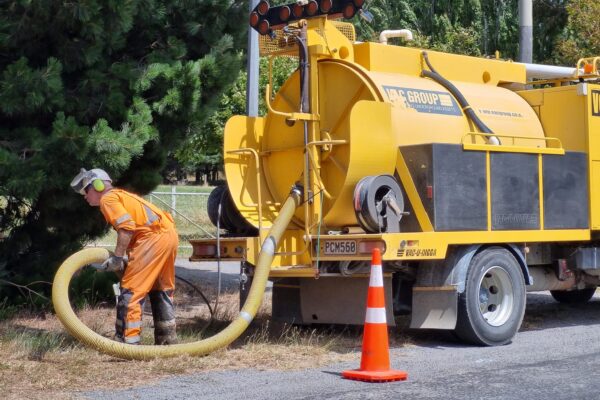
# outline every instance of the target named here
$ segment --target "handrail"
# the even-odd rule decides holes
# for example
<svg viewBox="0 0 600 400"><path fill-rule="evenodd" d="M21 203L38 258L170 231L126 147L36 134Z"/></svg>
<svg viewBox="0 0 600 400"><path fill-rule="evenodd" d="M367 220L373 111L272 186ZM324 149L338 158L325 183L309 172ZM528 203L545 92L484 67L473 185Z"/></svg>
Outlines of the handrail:
<svg viewBox="0 0 600 400"><path fill-rule="evenodd" d="M327 198L332 199L332 197L330 193L326 190L321 178L319 174L315 174L315 178L317 179L319 186L321 190ZM319 170L315 160L314 159L313 155L309 152L307 152L308 156L313 168L315 171Z"/></svg>
<svg viewBox="0 0 600 400"><path fill-rule="evenodd" d="M254 156L257 173L258 204L254 204L251 206L256 206L258 210L259 222L259 236L262 231L262 206L261 208L262 201L260 173L259 154L255 149L249 148L239 148L241 149L231 150L226 153L231 154L251 154ZM300 251L292 252L276 252L273 254L280 256L288 256L299 255L303 254L307 251L308 247L305 240L304 246Z"/></svg>
<svg viewBox="0 0 600 400"><path fill-rule="evenodd" d="M313 146L323 145L321 146L328 145L336 145L347 144L348 142L347 140L339 139L333 139L331 140L323 140L310 142L306 145L309 146Z"/></svg>
<svg viewBox="0 0 600 400"><path fill-rule="evenodd" d="M583 76L596 75L600 75L600 57L590 57L588 58L582 58L578 60L577 65L577 78Z"/></svg>
<svg viewBox="0 0 600 400"><path fill-rule="evenodd" d="M303 240L303 245L302 249L294 252L275 252L274 254L278 256L298 256L303 254L307 252L309 248L308 243L306 239Z"/></svg>
<svg viewBox="0 0 600 400"><path fill-rule="evenodd" d="M271 91L271 85L267 83L266 88L265 102L269 112L275 115L283 117L287 120L294 121L300 120L311 121L319 121L319 116L315 114L308 113L292 112L290 113L278 111L274 109L271 103L270 97Z"/></svg>
<svg viewBox="0 0 600 400"><path fill-rule="evenodd" d="M249 148L242 148L235 150L231 150L226 153L231 154L250 154L254 157L256 170L257 189L258 199L258 204L255 204L258 210L259 228L259 236L261 235L262 229L262 220L263 222L262 213L262 196L261 191L260 168L260 162L258 153L255 149Z"/></svg>
<svg viewBox="0 0 600 400"><path fill-rule="evenodd" d="M467 138L480 136L484 137L488 137L492 136L510 139L512 139L512 146L515 146L515 139L531 140L533 141L538 140L542 140L546 142L549 148L556 149L563 149L562 144L559 138L551 137L535 137L514 135L502 134L489 134L478 132L467 132L461 139L461 144L471 144L465 141ZM507 147L506 143L501 145L486 145L492 147ZM550 146L551 142L556 142L556 146Z"/></svg>
<svg viewBox="0 0 600 400"><path fill-rule="evenodd" d="M315 146L340 145L349 143L347 140L339 139L334 139L332 140L323 140L315 141L307 143L307 154L309 155L309 159L312 165L314 170L320 170L312 154L312 152L308 151L308 147ZM318 181L320 188L325 196L329 199L333 198L331 194L325 189L325 186L319 174L315 174L315 176Z"/></svg>

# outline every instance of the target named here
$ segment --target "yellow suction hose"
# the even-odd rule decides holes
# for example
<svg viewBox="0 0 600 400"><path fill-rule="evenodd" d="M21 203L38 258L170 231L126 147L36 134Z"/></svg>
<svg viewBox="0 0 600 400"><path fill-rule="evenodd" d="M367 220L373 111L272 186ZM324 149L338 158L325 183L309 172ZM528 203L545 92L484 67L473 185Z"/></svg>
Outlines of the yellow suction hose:
<svg viewBox="0 0 600 400"><path fill-rule="evenodd" d="M256 314L261 303L266 286L272 261L280 239L301 201L301 191L295 187L288 197L262 245L247 299L238 317L227 326L224 330L213 336L196 342L164 346L140 345L132 345L114 341L96 333L79 320L73 310L69 300L69 284L75 272L86 265L103 261L108 258L109 253L106 249L96 248L90 248L79 251L65 260L58 270L54 279L52 293L52 299L56 314L68 332L86 345L104 353L120 358L141 360L176 356L185 354L194 355L205 355L230 344L244 332Z"/></svg>

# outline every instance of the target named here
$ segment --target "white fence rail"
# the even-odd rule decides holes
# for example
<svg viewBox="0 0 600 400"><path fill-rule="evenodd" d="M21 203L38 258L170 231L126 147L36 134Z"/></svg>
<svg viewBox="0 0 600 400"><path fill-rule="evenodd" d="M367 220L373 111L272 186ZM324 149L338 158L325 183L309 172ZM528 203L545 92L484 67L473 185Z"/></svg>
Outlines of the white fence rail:
<svg viewBox="0 0 600 400"><path fill-rule="evenodd" d="M187 186L171 186L170 190L166 191L162 188L158 191L152 192L144 197L146 200L171 213L175 221L180 240L179 251L180 254L189 254L192 247L187 240L200 238L213 237L216 235L216 229L211 223L208 217L207 210L207 201L211 191L193 191L200 189ZM88 247L105 247L113 250L116 242L116 233L112 229L107 235L95 241L88 243Z"/></svg>

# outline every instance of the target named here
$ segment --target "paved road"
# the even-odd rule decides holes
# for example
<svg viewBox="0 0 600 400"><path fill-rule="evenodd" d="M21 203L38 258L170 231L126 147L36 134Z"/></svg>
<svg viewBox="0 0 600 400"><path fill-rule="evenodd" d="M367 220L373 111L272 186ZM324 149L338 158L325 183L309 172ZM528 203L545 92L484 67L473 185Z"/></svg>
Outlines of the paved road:
<svg viewBox="0 0 600 400"><path fill-rule="evenodd" d="M218 280L218 268L216 263L192 262L179 258L176 263L176 275L185 279L195 281L201 282L206 285L216 287ZM221 262L221 284L223 290L237 290L239 287L240 262L230 262Z"/></svg>
<svg viewBox="0 0 600 400"><path fill-rule="evenodd" d="M350 364L337 364L322 368L291 372L265 372L250 370L202 373L163 380L153 385L125 390L88 393L86 398L99 400L118 399L201 399L222 400L243 398L247 400L270 398L275 399L474 399L600 399L600 299L598 295L588 304L578 307L564 305L554 302L548 292L529 294L524 326L511 345L488 348L465 346L454 341L450 336L434 332L409 332L415 345L405 349L391 349L392 367L408 371L408 381L382 384L370 384L344 380L339 375L342 370L358 367Z"/></svg>

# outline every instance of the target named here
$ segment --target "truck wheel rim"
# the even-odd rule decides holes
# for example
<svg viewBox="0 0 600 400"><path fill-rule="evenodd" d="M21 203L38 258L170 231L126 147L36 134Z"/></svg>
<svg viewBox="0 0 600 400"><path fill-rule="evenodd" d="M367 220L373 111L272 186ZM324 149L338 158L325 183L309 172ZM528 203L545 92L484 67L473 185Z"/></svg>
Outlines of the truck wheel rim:
<svg viewBox="0 0 600 400"><path fill-rule="evenodd" d="M497 266L488 269L482 276L479 287L479 309L484 320L491 326L500 326L506 323L512 313L514 302L514 297L512 281L506 270Z"/></svg>

